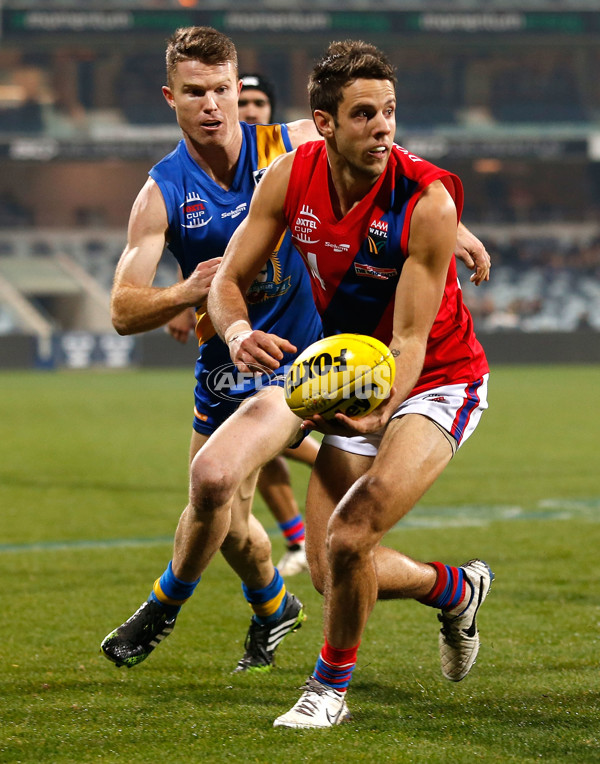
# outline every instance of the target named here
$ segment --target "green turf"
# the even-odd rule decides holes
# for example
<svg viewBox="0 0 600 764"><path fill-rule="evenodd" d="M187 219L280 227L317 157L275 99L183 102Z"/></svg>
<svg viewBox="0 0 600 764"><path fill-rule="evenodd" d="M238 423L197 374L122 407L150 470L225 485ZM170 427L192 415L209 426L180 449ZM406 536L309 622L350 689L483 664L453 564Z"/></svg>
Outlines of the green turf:
<svg viewBox="0 0 600 764"><path fill-rule="evenodd" d="M600 762L600 603L598 551L600 547L599 409L600 371L599 367L500 367L490 380L490 408L478 431L422 502L389 537L391 544L418 558L461 563L473 555L487 558L498 576L481 616L482 650L472 674L461 684L446 683L439 670L435 612L410 602L379 603L367 627L348 701L355 716L350 724L324 732L272 730L272 719L294 703L321 645L321 601L304 575L287 582L306 604L309 617L301 631L287 639L280 650L277 670L264 677L230 675L241 653L249 616L238 582L219 557L212 563L192 601L182 610L175 633L144 664L132 670L118 670L97 653L101 638L135 610L170 557L170 539L186 497L186 465L191 415L190 373L185 371L18 373L0 373L0 479L2 615L0 701L0 761L5 762L394 762ZM301 502L308 472L296 465L293 479ZM255 511L271 531L274 523L259 500ZM276 556L282 552L281 539L272 535Z"/></svg>

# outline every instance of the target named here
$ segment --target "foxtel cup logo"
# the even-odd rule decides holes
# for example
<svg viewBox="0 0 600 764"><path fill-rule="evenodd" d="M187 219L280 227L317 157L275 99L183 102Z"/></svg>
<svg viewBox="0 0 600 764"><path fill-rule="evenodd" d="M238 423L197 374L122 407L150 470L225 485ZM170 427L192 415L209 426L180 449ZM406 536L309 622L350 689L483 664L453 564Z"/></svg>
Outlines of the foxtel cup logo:
<svg viewBox="0 0 600 764"><path fill-rule="evenodd" d="M231 364L226 364L212 370L207 377L206 386L214 395L222 400L239 403L247 394L278 383L282 378L268 368L253 363L255 371L245 372L240 371L237 367Z"/></svg>
<svg viewBox="0 0 600 764"><path fill-rule="evenodd" d="M387 396L389 385L389 371L384 365L379 365L374 368L368 365L349 365L346 359L347 349L341 349L338 357L326 352L316 355L293 365L286 378L285 392L288 399L299 390L301 399L306 400L317 397L329 399L344 399L355 398L369 400L373 397L383 399Z"/></svg>

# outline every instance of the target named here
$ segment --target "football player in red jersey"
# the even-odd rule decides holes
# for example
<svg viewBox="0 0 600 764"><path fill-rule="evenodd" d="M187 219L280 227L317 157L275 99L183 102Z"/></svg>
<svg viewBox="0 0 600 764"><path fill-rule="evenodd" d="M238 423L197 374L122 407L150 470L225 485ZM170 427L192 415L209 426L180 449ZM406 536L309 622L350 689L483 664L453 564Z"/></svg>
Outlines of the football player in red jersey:
<svg viewBox="0 0 600 764"><path fill-rule="evenodd" d="M369 44L349 41L332 44L311 75L309 90L313 119L324 140L306 144L275 162L264 177L252 203L249 216L233 237L209 293L208 306L215 328L228 343L232 360L243 370L258 364L274 369L290 346L286 338L251 330L244 298L245 290L287 225L311 275L315 300L327 334L346 332L370 334L388 344L397 361L396 382L388 400L362 419L352 420L339 413L331 424L316 416L309 422L326 434L312 474L307 504L307 551L313 582L325 597L325 642L301 698L290 711L275 720L274 726L326 729L349 718L346 694L367 620L377 598L409 598L439 610L442 674L451 681L461 681L469 672L480 648L476 617L494 576L486 563L475 559L459 567L439 562L421 562L381 545L382 538L422 497L475 428L485 407L488 372L486 357L474 333L471 318L462 301L453 254L462 207L462 187L458 177L395 145L395 74L385 55ZM371 230L381 238L379 247L370 246Z"/></svg>
<svg viewBox="0 0 600 764"><path fill-rule="evenodd" d="M238 170L244 162L240 150L245 141L252 141L260 126L241 125L237 118L237 55L229 39L209 28L178 29L169 44L169 84L163 90L185 136L179 146L153 168L132 209L127 245L117 267L112 295L113 322L121 334L133 334L162 326L189 305L202 309L216 269L230 235L228 227L234 217L218 213L212 226L181 226L182 199L187 199L186 185L221 186L208 192L202 203L233 209L248 205L254 189L255 161L247 150L242 178ZM194 419L190 456L190 495L176 532L172 560L152 588L149 598L132 616L102 641L102 652L118 665L134 666L143 661L172 630L180 608L193 593L206 566L219 548L244 583L246 596L254 611L244 653L237 670L268 670L281 639L300 624L302 604L287 593L282 578L272 565L268 535L249 511L253 490L252 474L296 438L298 423L273 386L247 398L220 424L206 421L213 412L204 396L207 391L198 379L195 391L202 409ZM181 283L164 289L152 283L166 244L188 271ZM293 310L283 309L277 319L306 339L309 312L297 306L305 303L304 295L294 294ZM288 135L292 147L317 137L312 123L306 120L261 131ZM196 364L200 374L213 368L215 355L229 361L227 348L215 336L202 346L202 355L211 346L212 360ZM467 239L465 247L473 253L477 275L485 274L490 264L481 245L474 249ZM281 401L286 419L268 402L272 396ZM296 269L295 252L290 252L286 269ZM307 284L306 306L314 309ZM295 320L297 314L304 320L299 330ZM199 198L193 187L192 202Z"/></svg>

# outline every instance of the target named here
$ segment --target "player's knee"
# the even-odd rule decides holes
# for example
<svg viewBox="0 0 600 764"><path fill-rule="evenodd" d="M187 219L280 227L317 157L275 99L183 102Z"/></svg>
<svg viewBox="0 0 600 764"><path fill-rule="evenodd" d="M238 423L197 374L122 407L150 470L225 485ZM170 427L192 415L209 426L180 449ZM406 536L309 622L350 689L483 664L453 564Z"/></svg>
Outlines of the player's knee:
<svg viewBox="0 0 600 764"><path fill-rule="evenodd" d="M237 487L237 483L234 476L224 463L213 459L210 455L199 452L193 460L190 470L190 504L195 507L217 507L229 503Z"/></svg>
<svg viewBox="0 0 600 764"><path fill-rule="evenodd" d="M360 561L369 551L369 547L358 527L349 525L337 519L330 523L327 538L327 557L331 570L347 570L357 565Z"/></svg>
<svg viewBox="0 0 600 764"><path fill-rule="evenodd" d="M368 472L360 478L356 484L352 493L355 512L365 515L371 519L376 518L385 508L390 503L390 498L394 496L394 485L390 485L389 481L375 473Z"/></svg>

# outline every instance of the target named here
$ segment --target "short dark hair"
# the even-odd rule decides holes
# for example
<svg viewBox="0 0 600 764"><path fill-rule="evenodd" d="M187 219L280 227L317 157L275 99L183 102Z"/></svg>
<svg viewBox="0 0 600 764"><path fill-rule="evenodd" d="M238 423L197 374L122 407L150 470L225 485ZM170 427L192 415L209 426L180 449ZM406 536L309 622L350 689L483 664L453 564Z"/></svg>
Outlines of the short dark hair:
<svg viewBox="0 0 600 764"><path fill-rule="evenodd" d="M373 45L361 41L347 40L331 43L324 56L315 66L309 78L308 88L310 107L313 114L316 109L326 111L336 118L339 105L343 97L342 89L357 79L388 80L395 84L396 76L392 65L385 54Z"/></svg>
<svg viewBox="0 0 600 764"><path fill-rule="evenodd" d="M237 50L232 40L224 34L211 27L194 26L178 28L168 40L166 51L166 60L167 82L171 84L173 74L178 63L185 60L197 60L209 65L215 65L230 62L234 65L237 76L238 64Z"/></svg>

